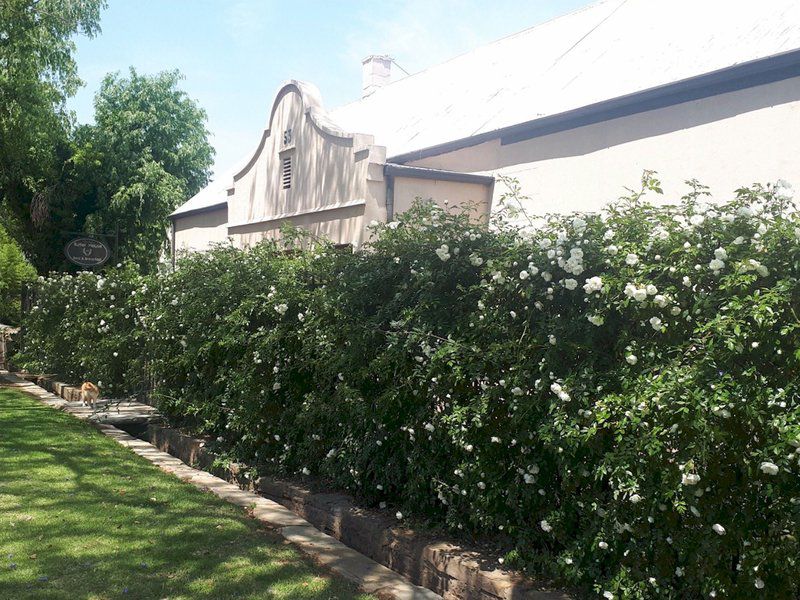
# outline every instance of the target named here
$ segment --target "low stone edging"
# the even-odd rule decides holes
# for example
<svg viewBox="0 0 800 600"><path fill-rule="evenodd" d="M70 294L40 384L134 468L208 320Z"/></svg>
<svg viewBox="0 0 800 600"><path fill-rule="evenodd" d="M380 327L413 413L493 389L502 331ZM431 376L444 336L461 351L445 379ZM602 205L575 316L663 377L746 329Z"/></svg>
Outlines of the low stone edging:
<svg viewBox="0 0 800 600"><path fill-rule="evenodd" d="M422 586L449 600L570 600L569 594L542 586L516 573L496 568L497 562L446 540L431 540L406 528L397 527L396 521L379 512L358 507L348 495L333 493L315 493L297 484L266 477L253 481L243 478L241 465L231 463L224 467L216 463L217 455L207 449L204 441L184 434L157 421L148 423L141 436L155 447L194 467L207 471L227 481L253 491L285 507L320 530L358 552L404 576L417 585ZM79 389L44 377L36 377L35 383L69 400L80 401Z"/></svg>
<svg viewBox="0 0 800 600"><path fill-rule="evenodd" d="M431 541L406 528L399 528L392 518L378 512L358 507L348 495L333 493L315 493L297 484L262 476L255 483L242 479L238 465L214 467L216 455L205 448L205 442L168 427L154 424L148 427L147 438L153 445L190 464L202 465L221 477L256 490L265 497L287 507L319 529L361 553L403 575L414 583L425 587L450 600L569 600L568 594L541 587L517 574L496 568L478 553L468 551L458 545L444 541Z"/></svg>
<svg viewBox="0 0 800 600"><path fill-rule="evenodd" d="M161 469L200 489L211 493L226 501L248 510L251 516L273 530L321 565L354 583L363 591L374 595L381 599L406 600L434 600L442 598L426 588L412 584L399 574L365 556L319 530L283 506L204 471L193 468L177 458L155 448L152 444L132 436L109 423L92 419L93 411L64 399L30 381L0 369L0 381L35 397L45 405L64 411L76 418L89 422L101 432ZM71 387L60 384L64 390Z"/></svg>

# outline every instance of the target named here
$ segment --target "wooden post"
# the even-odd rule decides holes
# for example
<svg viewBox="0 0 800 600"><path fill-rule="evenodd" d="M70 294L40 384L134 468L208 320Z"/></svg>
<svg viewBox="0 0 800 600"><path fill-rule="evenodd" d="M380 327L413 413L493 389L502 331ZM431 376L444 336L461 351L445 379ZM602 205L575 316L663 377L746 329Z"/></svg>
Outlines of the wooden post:
<svg viewBox="0 0 800 600"><path fill-rule="evenodd" d="M4 370L8 370L8 367L6 357L7 351L5 333L5 329L0 329L0 369Z"/></svg>

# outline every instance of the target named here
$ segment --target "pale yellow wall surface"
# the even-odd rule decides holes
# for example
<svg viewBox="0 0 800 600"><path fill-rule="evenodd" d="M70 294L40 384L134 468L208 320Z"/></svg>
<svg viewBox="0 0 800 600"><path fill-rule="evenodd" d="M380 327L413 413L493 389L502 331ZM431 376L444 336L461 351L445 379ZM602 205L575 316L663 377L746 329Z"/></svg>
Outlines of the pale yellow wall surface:
<svg viewBox="0 0 800 600"><path fill-rule="evenodd" d="M415 199L432 200L438 205L453 210L458 210L463 207L468 207L475 210L476 215L481 216L488 214L491 198L491 187L486 184L445 181L397 176L394 182L394 214L398 215L411 207Z"/></svg>
<svg viewBox="0 0 800 600"><path fill-rule="evenodd" d="M683 181L693 178L710 187L716 201L730 200L735 189L756 182L774 182L781 177L800 189L800 77L784 81L681 104L502 146L498 140L444 155L425 159L410 164L459 171L513 176L521 182L523 193L532 198L526 207L533 213L600 210L606 203L625 193L624 186L637 189L643 169L656 170L665 190L665 200L676 201L687 189ZM494 190L493 208L507 187L497 181Z"/></svg>
<svg viewBox="0 0 800 600"><path fill-rule="evenodd" d="M227 220L227 210L223 208L218 210L180 217L174 219L175 229L175 244L177 252L186 251L203 251L208 249L214 244L226 241L228 235Z"/></svg>

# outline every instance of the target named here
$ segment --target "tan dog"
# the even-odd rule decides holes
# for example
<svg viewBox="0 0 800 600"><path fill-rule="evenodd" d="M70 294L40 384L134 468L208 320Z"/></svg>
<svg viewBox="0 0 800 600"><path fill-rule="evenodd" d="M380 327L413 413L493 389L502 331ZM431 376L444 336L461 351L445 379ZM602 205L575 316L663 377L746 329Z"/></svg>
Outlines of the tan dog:
<svg viewBox="0 0 800 600"><path fill-rule="evenodd" d="M99 397L100 391L98 387L94 384L90 382L84 382L80 389L81 393L81 397L84 404L89 404L94 409L95 404Z"/></svg>

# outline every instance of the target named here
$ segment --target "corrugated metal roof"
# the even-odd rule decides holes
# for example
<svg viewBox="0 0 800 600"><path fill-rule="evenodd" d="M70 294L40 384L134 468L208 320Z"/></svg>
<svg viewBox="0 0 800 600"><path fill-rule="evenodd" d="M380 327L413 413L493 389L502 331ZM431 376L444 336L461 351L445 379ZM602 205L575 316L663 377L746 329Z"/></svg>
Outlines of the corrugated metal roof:
<svg viewBox="0 0 800 600"><path fill-rule="evenodd" d="M344 130L374 134L376 144L387 146L387 157L491 131L688 78L744 62L800 48L800 0L605 0L487 45L386 86L365 98L334 110L330 115Z"/></svg>
<svg viewBox="0 0 800 600"><path fill-rule="evenodd" d="M173 212L170 216L174 217L227 202L227 189L233 185L233 177L241 168L240 164L234 169L230 170L217 177L204 188Z"/></svg>
<svg viewBox="0 0 800 600"><path fill-rule="evenodd" d="M488 132L707 73L730 66L800 48L800 0L602 0L587 7L517 33L390 84L367 97L331 111L330 118L344 131L374 135L376 144L386 146L389 157ZM239 167L222 175L173 213L177 215L226 201L226 191Z"/></svg>

